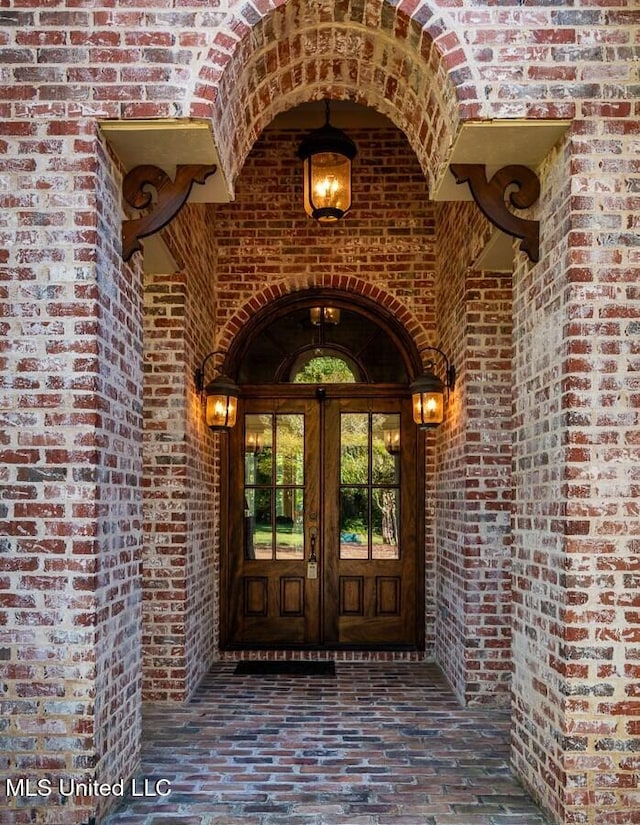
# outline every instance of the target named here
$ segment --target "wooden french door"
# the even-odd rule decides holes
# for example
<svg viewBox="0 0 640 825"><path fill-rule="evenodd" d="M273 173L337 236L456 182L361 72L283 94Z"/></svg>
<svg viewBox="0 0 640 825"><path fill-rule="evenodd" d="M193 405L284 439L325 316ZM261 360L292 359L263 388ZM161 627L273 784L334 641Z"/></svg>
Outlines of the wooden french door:
<svg viewBox="0 0 640 825"><path fill-rule="evenodd" d="M321 392L318 397L246 399L229 445L229 509L226 575L226 645L233 647L419 648L422 589L419 578L417 527L419 522L417 479L416 434L408 399L351 397L326 398Z"/></svg>

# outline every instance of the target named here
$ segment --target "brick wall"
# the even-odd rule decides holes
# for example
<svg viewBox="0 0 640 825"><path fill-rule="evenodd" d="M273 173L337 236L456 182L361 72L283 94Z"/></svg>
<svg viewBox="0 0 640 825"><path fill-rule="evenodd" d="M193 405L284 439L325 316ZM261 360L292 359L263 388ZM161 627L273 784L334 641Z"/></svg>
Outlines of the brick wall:
<svg viewBox="0 0 640 825"><path fill-rule="evenodd" d="M514 761L537 797L564 822L561 737L566 699L557 668L563 669L561 612L564 599L562 573L565 564L563 531L565 508L563 483L564 461L561 363L564 351L563 331L564 319L563 295L566 284L561 265L567 250L570 184L560 151L555 154L541 199L548 217L545 227L550 226L553 214L565 217L551 232L544 232L545 246L550 252L541 268L533 269L521 261L514 274L514 531L513 586L514 692L513 721Z"/></svg>
<svg viewBox="0 0 640 825"><path fill-rule="evenodd" d="M91 535L97 516L97 533L85 547L95 555L95 580L83 579L79 589L95 590L95 613L76 618L78 625L94 625L95 643L94 726L96 761L84 764L101 783L130 778L139 760L141 731L141 657L142 461L142 285L139 271L122 265L119 258L120 179L99 147L95 194L97 216L96 283L91 287L96 296L97 381L92 400L99 412L97 431L74 441L78 444L91 445L95 450L90 467L82 468L78 477L94 482L96 499L85 513L85 503L76 508L72 534L81 526L80 515L88 519L82 535ZM98 814L110 806L110 799L97 799ZM73 739L62 746L72 751L75 746ZM72 554L79 552L74 543ZM77 365L83 373L86 365Z"/></svg>
<svg viewBox="0 0 640 825"><path fill-rule="evenodd" d="M512 497L512 279L508 274L473 271L465 278L466 376L466 517L463 538L467 584L466 644L466 700L471 703L508 703L511 684L511 562L512 540L511 519Z"/></svg>
<svg viewBox="0 0 640 825"><path fill-rule="evenodd" d="M93 122L14 122L4 124L5 206L19 207L17 224L5 221L2 278L2 359L5 391L2 397L2 524L0 592L2 648L3 775L13 778L99 777L110 782L133 771L139 750L139 600L141 377L140 292L136 278L119 267L116 246L119 206L111 166L95 140ZM40 799L35 815L24 805L16 810L12 822L58 823L61 817L52 799ZM72 799L65 816L69 824L84 821L94 804Z"/></svg>
<svg viewBox="0 0 640 825"><path fill-rule="evenodd" d="M511 663L510 635L511 386L511 284L508 276L473 271L469 266L487 238L487 223L473 204L445 204L438 208L438 282L437 295L439 344L456 368L458 375L454 392L449 397L445 423L436 435L436 593L437 605L436 644L437 658L461 700L467 703L508 703Z"/></svg>
<svg viewBox="0 0 640 825"><path fill-rule="evenodd" d="M306 131L266 131L256 144L236 184L236 201L229 205L210 206L210 231L217 249L215 269L216 291L216 323L224 346L246 318L281 292L332 284L346 289L363 290L380 301L376 293L385 292L387 305L406 323L413 335L423 334L434 325L433 284L435 257L433 205L429 202L427 186L418 164L402 134L392 127L377 131L349 129L349 134L359 147L353 168L354 188L357 194L350 214L334 227L321 227L302 211L302 181L296 149Z"/></svg>
<svg viewBox="0 0 640 825"><path fill-rule="evenodd" d="M145 287L145 488L144 623L144 694L147 699L180 701L188 698L217 655L217 572L219 565L216 552L219 511L213 482L219 459L215 439L204 424L201 403L194 385L194 372L215 343L213 313L215 290L212 285L212 263L215 257L206 220L206 206L189 206L169 234L168 241L177 259L188 262L181 272L171 275L146 275ZM206 379L213 377L213 365L210 361Z"/></svg>
<svg viewBox="0 0 640 825"><path fill-rule="evenodd" d="M627 103L584 108L594 114L609 113L607 120L575 122L571 137L551 156L543 172L545 190L541 205L548 254L538 271L521 270L514 274L516 429L514 464L515 479L514 636L514 753L517 766L543 802L562 822L599 823L632 822L637 811L638 761L633 755L638 745L637 666L637 549L636 538L637 399L635 373L637 366L637 235L628 232L634 225L633 144L625 119L631 110ZM590 136L597 132L610 136L594 144Z"/></svg>
<svg viewBox="0 0 640 825"><path fill-rule="evenodd" d="M186 273L175 275L146 275L144 289L144 468L143 643L144 658L143 677L145 699L185 699L186 645L184 624L187 529L186 519L187 473L185 450L186 430L186 383L184 347L184 313L186 301Z"/></svg>

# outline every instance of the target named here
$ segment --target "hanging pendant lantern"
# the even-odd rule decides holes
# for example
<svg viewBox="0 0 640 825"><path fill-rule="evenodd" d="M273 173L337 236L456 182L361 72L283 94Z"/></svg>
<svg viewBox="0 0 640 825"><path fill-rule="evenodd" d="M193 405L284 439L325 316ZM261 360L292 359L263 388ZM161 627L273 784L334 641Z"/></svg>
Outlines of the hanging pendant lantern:
<svg viewBox="0 0 640 825"><path fill-rule="evenodd" d="M326 120L324 126L311 132L300 144L298 154L304 163L304 204L305 212L322 224L331 224L342 218L351 207L351 183L352 179L351 162L357 153L355 143L341 130L329 125L329 100L325 101Z"/></svg>

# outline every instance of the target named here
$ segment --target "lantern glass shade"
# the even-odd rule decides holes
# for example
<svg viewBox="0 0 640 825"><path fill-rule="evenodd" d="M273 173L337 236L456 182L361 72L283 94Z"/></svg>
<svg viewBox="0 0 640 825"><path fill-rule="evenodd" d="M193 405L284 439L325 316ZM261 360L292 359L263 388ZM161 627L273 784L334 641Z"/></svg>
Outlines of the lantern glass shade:
<svg viewBox="0 0 640 825"><path fill-rule="evenodd" d="M334 223L344 216L351 206L351 159L336 152L323 152L311 155L304 160L304 206L306 214L324 224Z"/></svg>
<svg viewBox="0 0 640 825"><path fill-rule="evenodd" d="M386 451L392 455L395 455L400 452L400 427L385 427L384 432L384 447Z"/></svg>
<svg viewBox="0 0 640 825"><path fill-rule="evenodd" d="M325 100L326 120L324 126L309 133L300 144L298 154L303 163L304 208L306 213L322 224L332 224L341 219L351 207L352 193L351 171L353 159L357 153L357 149L353 141L341 130L330 125L329 120L329 101Z"/></svg>
<svg viewBox="0 0 640 825"><path fill-rule="evenodd" d="M256 455L260 453L264 446L265 437L263 428L247 424L245 435L245 453Z"/></svg>
<svg viewBox="0 0 640 825"><path fill-rule="evenodd" d="M413 415L414 422L422 429L438 426L444 420L444 383L432 373L427 372L411 384Z"/></svg>
<svg viewBox="0 0 640 825"><path fill-rule="evenodd" d="M223 376L219 376L207 385L205 390L206 396L206 422L210 429L215 431L232 429L235 425L237 413L238 388L230 379Z"/></svg>
<svg viewBox="0 0 640 825"><path fill-rule="evenodd" d="M399 416L389 416L383 426L383 433L384 445L387 452L392 455L397 455L400 451L400 431Z"/></svg>

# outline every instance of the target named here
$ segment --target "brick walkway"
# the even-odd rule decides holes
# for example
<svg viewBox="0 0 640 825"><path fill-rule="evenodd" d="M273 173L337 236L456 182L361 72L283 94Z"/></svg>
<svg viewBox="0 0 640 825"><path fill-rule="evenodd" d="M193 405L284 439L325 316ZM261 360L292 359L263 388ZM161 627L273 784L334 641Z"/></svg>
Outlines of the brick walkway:
<svg viewBox="0 0 640 825"><path fill-rule="evenodd" d="M172 793L166 797L127 799L104 825L351 825L545 825L546 821L511 775L508 762L508 715L502 712L460 708L435 666L421 663L338 663L336 678L313 676L235 676L233 663L216 665L188 706L155 705L147 712L141 778L171 780Z"/></svg>

